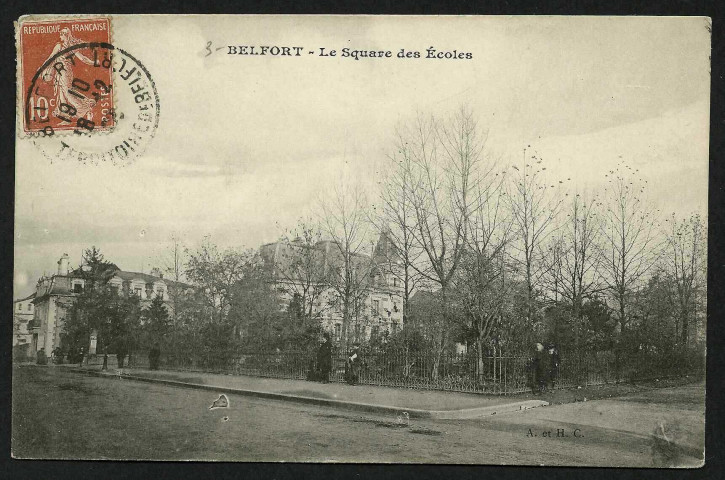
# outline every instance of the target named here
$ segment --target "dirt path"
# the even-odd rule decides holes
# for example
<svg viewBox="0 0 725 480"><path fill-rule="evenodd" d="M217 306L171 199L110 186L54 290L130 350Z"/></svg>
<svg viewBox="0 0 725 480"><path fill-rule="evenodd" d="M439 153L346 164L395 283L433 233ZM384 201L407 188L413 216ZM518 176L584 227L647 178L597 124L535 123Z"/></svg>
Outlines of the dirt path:
<svg viewBox="0 0 725 480"><path fill-rule="evenodd" d="M133 459L258 461L400 462L547 465L652 466L651 443L648 439L618 434L604 429L589 430L583 438L534 438L527 436L530 425L494 422L450 421L406 421L396 418L330 410L326 408L229 395L230 408L210 411L209 406L216 395L210 392L105 378L87 377L51 368L25 367L14 370L13 455L24 458Z"/></svg>

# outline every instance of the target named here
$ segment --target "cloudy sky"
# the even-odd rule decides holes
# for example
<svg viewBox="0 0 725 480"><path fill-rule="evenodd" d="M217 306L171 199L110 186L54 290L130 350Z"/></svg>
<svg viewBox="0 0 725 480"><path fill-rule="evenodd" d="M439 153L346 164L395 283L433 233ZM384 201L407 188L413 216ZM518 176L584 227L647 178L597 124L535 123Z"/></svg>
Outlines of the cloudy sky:
<svg viewBox="0 0 725 480"><path fill-rule="evenodd" d="M15 297L31 293L39 275L54 272L60 254L69 253L72 264L78 264L82 250L94 244L123 269L146 272L159 261L173 234L192 247L206 234L221 246L252 247L274 240L313 210L318 197L340 181L360 181L373 193L392 147L395 127L421 112L446 116L462 105L468 105L489 133L489 149L506 162L519 160L523 147L531 144L550 166L551 177L571 177L570 190L597 189L605 173L623 159L649 179L650 198L664 212L707 212L710 23L704 18L568 18L213 17L113 17L113 43L141 60L154 78L161 104L159 128L145 155L128 166L88 165L46 159L30 142L19 140L16 159ZM225 48L205 57L205 47L210 40L213 46L248 45L302 46L305 50L360 49L420 51L425 58L427 48L472 53L472 60L323 58L306 54L293 58L227 55Z"/></svg>

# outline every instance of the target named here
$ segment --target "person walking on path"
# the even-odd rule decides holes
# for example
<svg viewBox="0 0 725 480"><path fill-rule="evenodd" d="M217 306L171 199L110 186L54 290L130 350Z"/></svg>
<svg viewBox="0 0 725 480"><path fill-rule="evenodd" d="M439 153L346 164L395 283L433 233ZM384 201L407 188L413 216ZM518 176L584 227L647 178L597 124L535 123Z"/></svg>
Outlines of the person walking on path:
<svg viewBox="0 0 725 480"><path fill-rule="evenodd" d="M359 379L359 369L361 361L359 349L359 345L355 343L350 354L348 356L346 363L345 374L345 378L348 384L352 385L356 385Z"/></svg>
<svg viewBox="0 0 725 480"><path fill-rule="evenodd" d="M330 374L332 370L332 346L329 333L325 332L323 335L324 341L320 346L317 353L317 363L318 379L323 383L329 383Z"/></svg>
<svg viewBox="0 0 725 480"><path fill-rule="evenodd" d="M156 342L149 352L149 366L151 370L158 370L159 365L160 353L160 348L158 342Z"/></svg>

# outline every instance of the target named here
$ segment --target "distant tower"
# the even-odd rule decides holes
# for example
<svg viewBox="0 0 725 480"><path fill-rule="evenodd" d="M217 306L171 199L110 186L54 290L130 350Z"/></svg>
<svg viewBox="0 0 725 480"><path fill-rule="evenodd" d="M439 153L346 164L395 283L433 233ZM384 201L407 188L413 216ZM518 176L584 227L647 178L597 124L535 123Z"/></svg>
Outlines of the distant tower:
<svg viewBox="0 0 725 480"><path fill-rule="evenodd" d="M401 263L401 258L398 251L390 237L390 233L388 229L386 229L381 232L377 243L374 250L374 259L379 263L384 263L397 264Z"/></svg>

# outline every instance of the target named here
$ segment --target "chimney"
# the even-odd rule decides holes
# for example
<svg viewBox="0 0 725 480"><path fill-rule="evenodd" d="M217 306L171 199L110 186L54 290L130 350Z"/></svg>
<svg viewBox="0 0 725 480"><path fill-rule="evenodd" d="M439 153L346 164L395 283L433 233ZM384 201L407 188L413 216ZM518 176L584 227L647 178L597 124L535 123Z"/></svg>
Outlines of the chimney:
<svg viewBox="0 0 725 480"><path fill-rule="evenodd" d="M67 253L64 253L60 258L58 262L58 275L62 275L64 276L68 275L69 267L69 258Z"/></svg>

